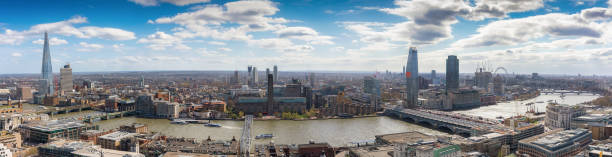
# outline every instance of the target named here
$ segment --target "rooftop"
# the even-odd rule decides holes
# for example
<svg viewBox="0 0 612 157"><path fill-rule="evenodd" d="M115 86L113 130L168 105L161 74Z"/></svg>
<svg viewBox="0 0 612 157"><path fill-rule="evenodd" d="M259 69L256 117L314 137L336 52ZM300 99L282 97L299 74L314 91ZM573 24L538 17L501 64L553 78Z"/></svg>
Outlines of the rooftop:
<svg viewBox="0 0 612 157"><path fill-rule="evenodd" d="M83 123L71 120L50 120L48 121L40 121L31 123L27 123L23 125L23 127L35 130L46 132L50 132L61 131L67 129L76 128L86 126Z"/></svg>
<svg viewBox="0 0 612 157"><path fill-rule="evenodd" d="M409 132L397 133L392 134L380 135L376 136L377 139L380 139L386 141L384 142L393 143L406 143L412 145L417 145L435 142L437 141L437 137L419 132L413 131Z"/></svg>
<svg viewBox="0 0 612 157"><path fill-rule="evenodd" d="M132 133L120 131L117 131L115 132L98 137L101 139L105 139L117 141L127 137L131 137L135 135L137 135L137 133Z"/></svg>
<svg viewBox="0 0 612 157"><path fill-rule="evenodd" d="M521 143L527 143L539 146L545 149L553 151L560 149L560 148L569 146L574 144L575 140L581 136L586 134L590 132L589 131L585 129L577 129L573 130L556 130L544 135L538 136L537 136L523 140L521 140Z"/></svg>

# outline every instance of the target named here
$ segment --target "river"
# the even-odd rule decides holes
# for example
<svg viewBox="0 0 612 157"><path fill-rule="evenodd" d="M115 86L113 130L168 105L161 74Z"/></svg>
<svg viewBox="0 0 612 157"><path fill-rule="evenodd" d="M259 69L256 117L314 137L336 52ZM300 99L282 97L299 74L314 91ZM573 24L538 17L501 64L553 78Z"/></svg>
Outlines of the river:
<svg viewBox="0 0 612 157"><path fill-rule="evenodd" d="M525 104L533 102L535 106L535 110L538 112L545 112L549 100L562 104L575 105L581 103L591 101L601 96L588 93L584 93L580 95L574 94L565 94L565 97L562 98L560 94L549 94L547 95L543 94L532 99L521 101L514 101L499 103L495 105L485 106L473 109L468 110L456 111L452 111L456 113L460 113L468 115L481 116L485 118L489 118L494 119L499 116L501 116L505 118L518 115L516 114L525 114L529 110L529 106L525 105Z"/></svg>
<svg viewBox="0 0 612 157"><path fill-rule="evenodd" d="M346 146L352 142L373 141L375 135L404 132L409 131L419 131L434 135L445 134L445 133L395 119L387 117L369 117L367 118L339 119L315 120L298 121L284 120L254 121L252 128L253 136L261 134L272 133L276 137L266 140L254 140L254 143L267 143L271 141L282 144L296 144L307 143L310 139L319 142L327 142L334 146ZM172 124L166 119L151 119L132 117L121 118L95 122L102 129L107 130L117 128L121 125L133 123L141 123L147 125L150 131L159 132L169 136L174 136L190 138L205 139L210 136L213 140L229 140L233 137L239 139L241 134L243 121L224 120L212 121L212 122L223 126L219 128L206 127L201 124L188 124L184 125ZM520 113L524 113L528 109L523 103L534 102L538 111L544 112L548 100L552 100L560 103L572 105L592 100L600 96L597 95L586 94L578 95L570 94L563 98L556 94L541 95L533 99L522 101L506 102L474 109L454 112L491 118L499 116L508 117ZM96 111L84 111L66 114L56 115L52 118L63 118L91 114L100 114ZM540 101L544 103L535 103Z"/></svg>

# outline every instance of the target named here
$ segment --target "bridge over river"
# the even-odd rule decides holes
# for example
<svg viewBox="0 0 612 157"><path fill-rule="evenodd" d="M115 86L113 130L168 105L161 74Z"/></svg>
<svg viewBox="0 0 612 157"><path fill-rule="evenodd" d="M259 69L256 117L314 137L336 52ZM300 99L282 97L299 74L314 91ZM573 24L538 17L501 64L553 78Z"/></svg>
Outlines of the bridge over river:
<svg viewBox="0 0 612 157"><path fill-rule="evenodd" d="M465 115L449 112L431 110L417 109L391 108L386 108L384 114L388 116L395 117L410 122L437 129L443 131L460 135L465 137L482 135L493 132L503 132L510 131L510 129L500 124L495 120Z"/></svg>

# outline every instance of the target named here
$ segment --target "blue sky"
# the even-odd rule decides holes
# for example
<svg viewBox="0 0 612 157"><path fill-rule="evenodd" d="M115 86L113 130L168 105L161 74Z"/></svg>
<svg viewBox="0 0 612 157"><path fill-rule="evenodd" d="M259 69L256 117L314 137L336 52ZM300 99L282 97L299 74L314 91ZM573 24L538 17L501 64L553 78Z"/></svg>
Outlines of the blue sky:
<svg viewBox="0 0 612 157"><path fill-rule="evenodd" d="M325 0L267 1L171 0L120 0L102 1L96 0L36 1L25 0L21 1L0 1L0 57L0 73L39 73L41 68L43 31L48 31L51 39L51 53L55 73L64 63L71 63L74 72L154 70L244 70L250 64L263 70L277 64L280 70L331 71L400 71L406 60L409 47L414 46L419 50L420 71L436 70L444 73L446 55L458 55L461 73L470 73L483 64L491 68L502 66L514 73L528 73L535 72L553 74L612 75L612 48L608 41L612 36L610 20L612 13L607 1L587 0L525 0L515 1L493 0L413 0L409 1L397 0Z"/></svg>

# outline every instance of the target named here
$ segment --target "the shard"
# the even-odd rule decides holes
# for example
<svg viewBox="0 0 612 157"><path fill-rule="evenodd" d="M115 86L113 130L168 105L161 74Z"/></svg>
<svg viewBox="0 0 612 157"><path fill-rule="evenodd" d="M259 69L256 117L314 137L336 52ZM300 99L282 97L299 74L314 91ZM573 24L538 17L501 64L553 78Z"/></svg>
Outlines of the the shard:
<svg viewBox="0 0 612 157"><path fill-rule="evenodd" d="M51 58L50 53L49 43L48 36L47 32L45 32L45 36L44 43L43 51L42 70L42 77L40 81L41 83L40 90L39 92L43 95L50 95L50 96L54 94L54 84L53 86L54 80L52 70Z"/></svg>
<svg viewBox="0 0 612 157"><path fill-rule="evenodd" d="M407 86L406 95L407 95L406 100L405 107L408 108L416 108L418 105L418 93L419 89L418 80L418 60L417 51L416 47L411 47L409 50L408 58L407 62L405 75L406 75Z"/></svg>

